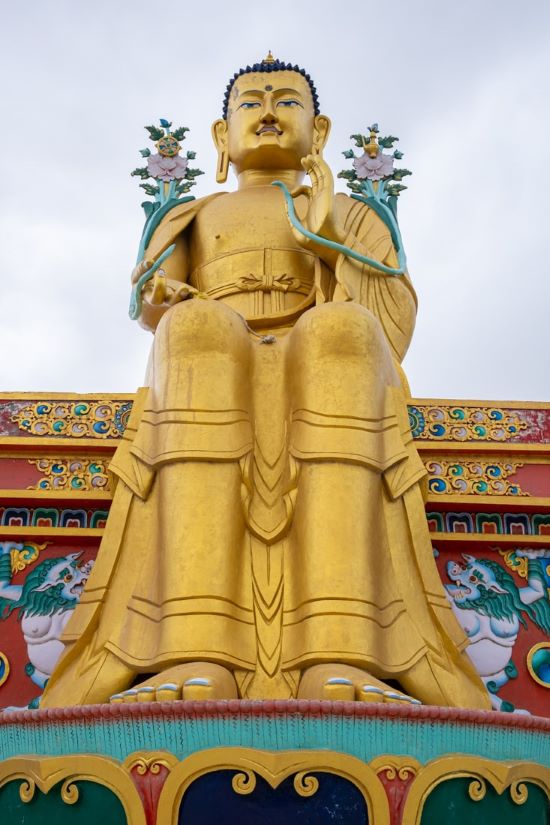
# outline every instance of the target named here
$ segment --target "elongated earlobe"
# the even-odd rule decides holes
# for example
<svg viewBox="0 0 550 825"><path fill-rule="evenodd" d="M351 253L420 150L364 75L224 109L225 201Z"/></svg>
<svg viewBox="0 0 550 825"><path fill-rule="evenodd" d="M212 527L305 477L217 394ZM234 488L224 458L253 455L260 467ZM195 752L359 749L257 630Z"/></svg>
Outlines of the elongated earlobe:
<svg viewBox="0 0 550 825"><path fill-rule="evenodd" d="M226 182L228 174L229 164L229 158L228 154L227 149L218 150L218 154L216 174L216 183L222 183Z"/></svg>
<svg viewBox="0 0 550 825"><path fill-rule="evenodd" d="M331 121L326 115L316 115L314 122L314 130L312 150L312 154L321 156L329 135L331 127Z"/></svg>
<svg viewBox="0 0 550 825"><path fill-rule="evenodd" d="M227 180L229 165L229 157L227 137L227 122L223 119L219 119L212 125L212 135L217 151L217 157L216 180L219 183L223 183Z"/></svg>

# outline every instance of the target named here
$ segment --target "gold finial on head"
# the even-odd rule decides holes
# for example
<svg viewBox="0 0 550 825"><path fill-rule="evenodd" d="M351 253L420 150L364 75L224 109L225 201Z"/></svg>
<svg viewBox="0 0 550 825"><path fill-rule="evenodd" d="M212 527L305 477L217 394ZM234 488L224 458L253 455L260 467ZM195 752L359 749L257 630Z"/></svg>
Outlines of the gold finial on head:
<svg viewBox="0 0 550 825"><path fill-rule="evenodd" d="M275 62L275 59L272 54L271 50L269 50L267 56L263 59L262 63L266 63L270 64Z"/></svg>

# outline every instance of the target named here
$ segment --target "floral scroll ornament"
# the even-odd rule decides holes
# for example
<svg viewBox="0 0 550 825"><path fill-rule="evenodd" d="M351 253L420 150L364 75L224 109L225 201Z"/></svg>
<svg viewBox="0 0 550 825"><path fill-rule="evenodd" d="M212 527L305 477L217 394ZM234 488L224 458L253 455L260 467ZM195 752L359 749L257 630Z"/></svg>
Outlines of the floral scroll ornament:
<svg viewBox="0 0 550 825"><path fill-rule="evenodd" d="M130 416L132 401L77 401L67 401L59 402L41 401L20 407L10 419L21 429L34 436L54 436L66 438L84 438L105 439L118 438L123 434Z"/></svg>
<svg viewBox="0 0 550 825"><path fill-rule="evenodd" d="M152 199L142 203L146 218L137 258L137 264L143 260L145 251L156 228L168 212L174 207L194 199L189 193L192 186L196 185L196 178L204 173L199 169L190 167L188 163L196 157L196 153L188 150L184 158L180 155L182 148L181 143L185 138L188 127L178 127L172 131L172 123L162 118L159 127L153 125L145 127L157 150L154 155L148 147L140 150L141 156L147 159L146 166L136 168L130 173L144 181L140 185ZM173 251L175 246L171 244L140 278L133 288L130 303L129 314L133 321L138 318L141 311L141 291L146 282L151 279L164 261Z"/></svg>
<svg viewBox="0 0 550 825"><path fill-rule="evenodd" d="M425 465L428 472L428 488L430 493L440 495L447 495L451 494L493 496L497 495L516 496L527 496L530 494L523 491L518 482L508 481L509 477L514 475L524 464L516 462L500 462L496 461L489 463L474 461L450 461L443 459L427 461Z"/></svg>
<svg viewBox="0 0 550 825"><path fill-rule="evenodd" d="M38 459L29 459L29 463L34 465L43 477L27 489L50 490L97 491L109 491L110 487L106 461L101 460L77 459L55 459L42 458Z"/></svg>

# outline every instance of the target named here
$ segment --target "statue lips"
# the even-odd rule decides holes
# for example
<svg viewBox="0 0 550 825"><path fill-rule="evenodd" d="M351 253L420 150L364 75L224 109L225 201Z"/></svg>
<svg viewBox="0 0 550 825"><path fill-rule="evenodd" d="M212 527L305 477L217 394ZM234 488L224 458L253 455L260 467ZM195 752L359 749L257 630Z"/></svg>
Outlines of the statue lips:
<svg viewBox="0 0 550 825"><path fill-rule="evenodd" d="M283 134L282 130L278 129L275 125L267 125L262 127L256 131L256 135L260 136L259 135L267 133L273 133L279 136Z"/></svg>

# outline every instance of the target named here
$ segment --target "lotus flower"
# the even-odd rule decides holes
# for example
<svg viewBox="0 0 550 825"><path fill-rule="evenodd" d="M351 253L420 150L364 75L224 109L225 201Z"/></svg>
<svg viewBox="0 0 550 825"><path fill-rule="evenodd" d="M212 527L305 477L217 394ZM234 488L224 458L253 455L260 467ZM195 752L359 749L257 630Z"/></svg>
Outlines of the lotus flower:
<svg viewBox="0 0 550 825"><path fill-rule="evenodd" d="M168 182L176 179L178 180L183 178L188 164L188 160L179 156L169 157L165 157L158 154L149 156L147 164L147 168L151 176L163 181Z"/></svg>
<svg viewBox="0 0 550 825"><path fill-rule="evenodd" d="M352 162L357 174L358 179L367 179L377 181L389 176L392 174L394 160L392 156L379 152L376 157L372 158L366 153Z"/></svg>

